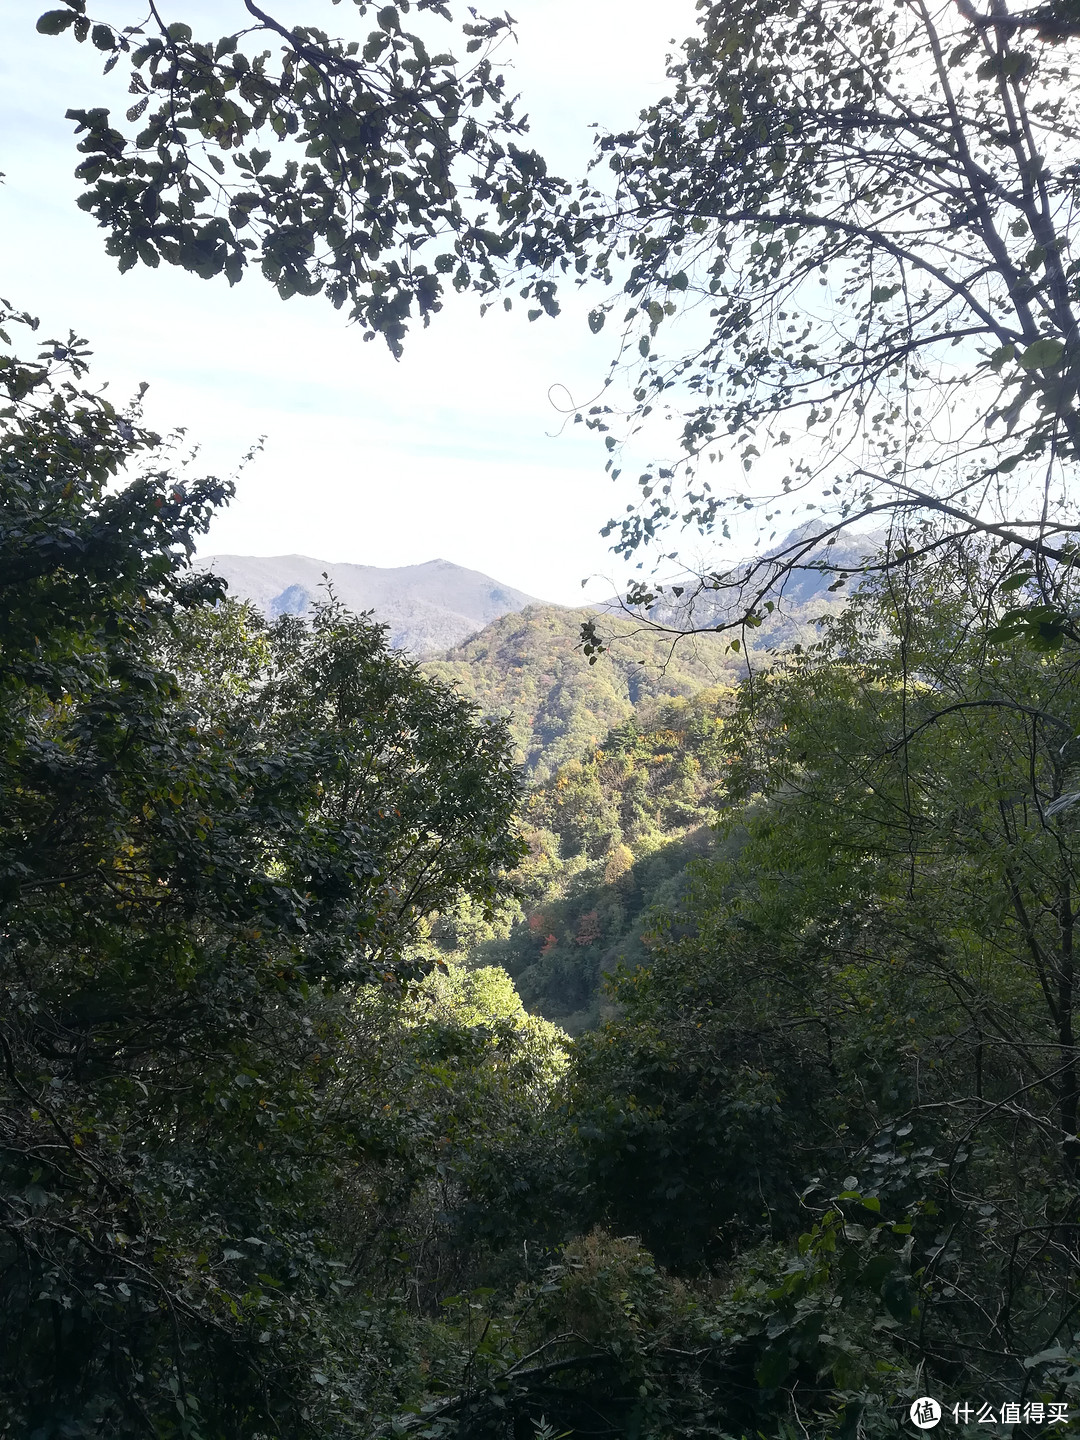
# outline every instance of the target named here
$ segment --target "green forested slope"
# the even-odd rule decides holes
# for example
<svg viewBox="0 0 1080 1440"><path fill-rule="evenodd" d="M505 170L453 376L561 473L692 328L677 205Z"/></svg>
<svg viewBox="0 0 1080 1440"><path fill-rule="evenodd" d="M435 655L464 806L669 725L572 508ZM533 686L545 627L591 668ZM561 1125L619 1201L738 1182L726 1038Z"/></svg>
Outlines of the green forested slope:
<svg viewBox="0 0 1080 1440"><path fill-rule="evenodd" d="M687 638L673 652L670 639L622 617L605 617L603 629L614 638L611 652L598 656L593 666L579 648L581 622L596 612L537 605L497 620L471 640L422 666L428 675L457 686L487 714L508 714L511 732L529 777L545 780L559 766L600 743L612 728L627 721L638 704L658 697L687 696L707 686L736 683L746 670L738 654L730 652L728 637L711 634Z"/></svg>
<svg viewBox="0 0 1080 1440"><path fill-rule="evenodd" d="M474 964L500 964L513 976L525 1003L574 1032L598 1022L602 1011L603 975L620 964L632 966L649 958L642 932L652 906L677 902L687 881L686 864L714 846L711 825L723 780L723 712L731 705L732 690L713 686L692 696L642 702L623 724L530 789L523 807L524 832L530 852L517 873L519 899L505 908L495 925L479 923L470 915L439 921L435 935L456 957Z"/></svg>
<svg viewBox="0 0 1080 1440"><path fill-rule="evenodd" d="M654 907L676 903L687 885L688 862L714 849L713 826L722 789L722 716L748 670L738 635L710 633L685 637L673 649L671 637L624 616L604 615L601 625L607 649L589 661L580 648L580 624L597 612L536 605L496 621L472 640L423 667L429 675L453 685L487 713L507 718L529 788L521 814L530 854L515 876L518 892L493 921L479 918L470 907L436 921L433 938L460 964L505 966L527 1005L575 1034L598 1023L605 1011L604 976L622 965L632 968L649 960L643 935ZM753 671L765 669L784 651L821 637L815 621L823 612L839 613L843 601L820 595L742 637L751 644Z"/></svg>

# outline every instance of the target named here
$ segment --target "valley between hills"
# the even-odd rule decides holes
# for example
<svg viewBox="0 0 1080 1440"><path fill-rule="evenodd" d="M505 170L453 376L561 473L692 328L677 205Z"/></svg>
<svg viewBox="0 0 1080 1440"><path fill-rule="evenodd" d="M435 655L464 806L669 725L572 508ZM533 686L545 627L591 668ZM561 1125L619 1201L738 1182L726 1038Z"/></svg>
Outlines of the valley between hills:
<svg viewBox="0 0 1080 1440"><path fill-rule="evenodd" d="M672 636L615 607L571 608L545 603L490 577L443 560L396 569L334 563L297 556L263 558L220 556L205 562L226 578L234 598L250 600L268 619L307 612L329 585L341 602L387 626L389 643L416 656L423 672L473 701L483 715L506 720L526 787L521 826L529 850L514 878L516 893L487 918L469 901L435 921L429 940L448 961L470 967L498 965L511 976L527 1008L574 1035L598 1023L611 1010L604 998L604 975L646 962L650 917L657 907L675 904L687 883L690 863L715 848L713 827L723 796L721 750L722 718L747 670L747 657L726 634L700 633L673 643ZM797 642L813 642L816 618L839 604L827 591L827 578L815 577L779 619L752 635L752 663L759 668ZM590 660L581 648L581 624L600 613L607 649Z"/></svg>

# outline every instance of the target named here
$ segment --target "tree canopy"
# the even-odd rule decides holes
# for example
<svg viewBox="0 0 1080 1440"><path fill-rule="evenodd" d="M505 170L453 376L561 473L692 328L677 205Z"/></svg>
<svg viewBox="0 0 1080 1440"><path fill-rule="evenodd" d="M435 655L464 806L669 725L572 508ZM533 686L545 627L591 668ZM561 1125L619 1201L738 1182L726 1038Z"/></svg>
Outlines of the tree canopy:
<svg viewBox="0 0 1080 1440"><path fill-rule="evenodd" d="M185 21L166 22L154 3L143 26L123 25L88 15L86 0L65 0L65 7L41 15L37 30L52 35L68 32L102 52L107 70L124 63L133 100L122 119L109 109L70 109L85 157L76 173L86 188L79 202L107 232L106 248L124 270L136 265L177 264L205 278L222 274L235 284L254 263L282 296L324 294L372 336L381 334L397 355L411 317L428 320L447 288L489 290L497 284L496 265L507 255L526 252L531 214L560 188L539 156L516 143L524 128L497 64L496 46L511 25L507 16L484 18L471 8L455 42L468 58L461 64L444 46L442 30L452 15L442 0L351 6L356 20L375 24L346 40L310 24L288 26L251 0L233 5L236 27L219 37L198 39Z"/></svg>
<svg viewBox="0 0 1080 1440"><path fill-rule="evenodd" d="M960 537L992 536L1033 574L1032 621L1072 625L1055 581L1071 562L1077 522L1067 483L1077 453L1078 273L1073 251L1077 110L1072 45L1048 45L996 7L992 24L964 5L812 3L708 5L670 70L671 95L643 111L637 128L600 137L597 164L611 182L592 181L551 221L549 262L587 261L592 279L617 287L592 312L594 329L611 319L622 333L606 396L578 418L604 434L616 475L623 443L655 452L669 439L658 419L676 420L679 440L639 477L640 502L609 527L623 553L689 532L753 540L737 519L752 511L759 541L799 512L822 516L820 529L745 566L707 571L699 578L730 624L761 614L765 597L793 570L813 564L843 575L850 565L830 564L829 543L854 522L872 519L892 536L878 564ZM703 604L701 626L718 618Z"/></svg>
<svg viewBox="0 0 1080 1440"><path fill-rule="evenodd" d="M398 990L423 968L423 930L431 913L467 895L483 908L522 849L509 828L519 793L503 728L387 650L381 629L326 602L310 628L288 618L270 630L237 605L222 606L219 582L187 568L193 541L231 489L226 482L185 477L135 411L121 412L88 388L81 345L47 342L32 360L7 354L0 464L0 717L4 754L0 835L0 1053L4 1067L0 1113L0 1375L5 1433L246 1435L268 1423L297 1435L324 1410L316 1373L327 1360L321 1326L340 1286L315 1218L358 1149L354 1115L333 1087L334 1058L355 988L373 982Z"/></svg>
<svg viewBox="0 0 1080 1440"><path fill-rule="evenodd" d="M1057 593L1077 528L1064 480L1080 436L1076 413L1077 271L1070 254L1076 113L1066 10L1011 14L921 3L707 6L669 71L672 94L642 112L637 128L599 136L595 174L576 191L548 174L543 158L515 143L522 130L491 50L510 22L473 18L464 25L468 64L430 48L448 8L422 2L410 31L408 4L372 12L377 29L340 41L312 25L290 27L246 0L240 27L211 42L152 11L145 26L123 28L90 18L81 0L40 18L45 32L69 31L131 69L127 129L107 110L71 112L82 132L81 204L97 217L121 266L167 261L236 281L254 261L283 294L322 292L398 351L411 314L428 318L448 284L486 294L511 286L552 314L560 284L615 286L590 312L594 331L611 319L623 331L604 397L578 418L602 433L617 477L622 446L662 453L639 477L640 502L607 528L625 556L682 527L712 537L759 540L809 510L824 524L743 565L707 569L662 618L678 631L756 622L791 574L807 567L848 574L960 536L993 535L1031 576L1013 627L1049 641L1072 625L1069 597ZM848 526L874 520L873 560L834 559L830 546ZM678 420L679 442L667 452L661 416ZM652 604L658 592L642 583L629 599Z"/></svg>

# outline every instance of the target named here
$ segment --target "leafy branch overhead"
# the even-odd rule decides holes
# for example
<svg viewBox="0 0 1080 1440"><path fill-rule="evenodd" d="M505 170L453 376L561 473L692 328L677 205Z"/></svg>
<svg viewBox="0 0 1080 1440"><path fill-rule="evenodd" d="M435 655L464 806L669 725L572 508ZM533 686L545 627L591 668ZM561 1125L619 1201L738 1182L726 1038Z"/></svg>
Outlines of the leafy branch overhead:
<svg viewBox="0 0 1080 1440"><path fill-rule="evenodd" d="M881 528L929 519L935 534L897 535L886 565L924 543L945 543L946 534L996 536L1014 555L1033 562L1042 603L1053 603L1053 568L1070 563L1079 526L1065 477L1080 452L1080 262L1075 255L1080 115L1071 44L1047 45L996 6L991 24L967 7L908 0L899 4L738 0L704 7L698 27L670 68L671 95L643 111L637 127L601 137L592 181L551 220L549 262L554 270L574 256L608 292L592 310L592 329L619 326L618 355L600 400L574 417L602 435L613 475L637 458L639 498L607 526L618 551L628 556L677 532L764 546L808 515L823 517L818 560L829 569L826 542L864 516ZM703 571L705 588L725 588L737 622L754 610L763 573Z"/></svg>
<svg viewBox="0 0 1080 1440"><path fill-rule="evenodd" d="M76 173L86 188L79 202L107 232L106 247L124 269L166 261L207 278L222 274L234 284L255 264L282 296L322 294L399 355L409 321L438 311L447 288L488 290L496 284L496 264L518 248L533 211L561 188L538 156L514 143L524 129L495 60L497 47L510 31L510 18L472 16L460 29L464 62L436 43L451 11L439 0L352 7L375 27L346 41L311 25L286 26L252 0L233 6L241 25L219 38L198 40L186 22L166 23L154 3L146 24L125 27L87 15L85 0L66 0L65 8L48 11L36 23L43 34L69 33L103 52L106 71L125 63L132 101L122 120L111 109L70 109L85 157ZM419 30L406 28L411 7Z"/></svg>
<svg viewBox="0 0 1080 1440"><path fill-rule="evenodd" d="M123 122L106 109L71 111L81 130L83 205L98 219L121 266L166 261L235 282L255 263L284 296L322 292L398 354L409 323L439 309L448 288L489 294L509 284L553 315L561 283L601 286L588 324L622 329L604 394L574 417L601 434L613 476L642 451L637 498L606 529L627 557L677 528L736 543L751 528L761 546L811 513L824 519L814 541L735 569L705 565L696 591L713 597L696 619L676 606L663 622L675 631L754 623L800 569L831 570L837 584L866 563L835 563L828 545L860 518L897 532L877 563L888 569L955 536L990 536L1033 567L1031 595L1060 633L1073 623L1053 579L1071 564L1077 529L1062 470L1080 448L1080 263L1072 255L1080 107L1070 69L1073 26L1068 3L1009 15L922 1L854 6L844 0L707 5L669 72L673 90L623 133L601 135L593 176L574 191L519 142L524 126L498 69L496 47L512 32L508 17L472 18L463 26L464 62L435 44L451 13L435 0L354 9L374 27L345 40L309 25L289 27L252 0L235 0L238 26L218 40L197 40L185 22L166 23L155 4L145 25L124 29L86 14L84 0L69 0L38 23L99 47L109 68L126 61L133 101Z"/></svg>

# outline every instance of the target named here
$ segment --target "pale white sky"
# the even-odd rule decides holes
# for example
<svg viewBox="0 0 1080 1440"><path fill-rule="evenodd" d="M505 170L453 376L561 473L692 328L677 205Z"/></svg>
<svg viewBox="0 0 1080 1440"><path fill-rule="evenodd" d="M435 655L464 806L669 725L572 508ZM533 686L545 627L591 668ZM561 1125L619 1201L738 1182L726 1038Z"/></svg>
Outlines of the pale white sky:
<svg viewBox="0 0 1080 1440"><path fill-rule="evenodd" d="M258 435L266 434L266 451L242 476L236 502L216 523L202 550L258 555L301 553L328 560L394 566L441 558L481 570L541 598L572 604L608 594L619 573L598 528L633 495L604 475L604 451L579 425L558 436L561 420L547 397L550 387L563 385L577 397L595 394L610 355L610 337L591 337L580 304L555 322L493 311L481 321L475 299L457 300L408 341L404 361L394 362L381 341L365 343L323 299L282 301L254 274L234 288L166 268L118 273L91 218L76 208L75 151L67 107L127 103L121 68L103 79L100 53L67 37L38 37L33 24L50 0L0 0L0 277L0 295L40 316L49 335L76 329L95 349L95 373L119 400L147 380L147 417L159 428L182 424L203 447L200 469L227 472ZM562 173L579 174L589 153L591 120L612 127L630 123L641 105L663 92L666 43L692 30L694 0L522 0L510 10L520 22L513 70L533 120L533 141ZM215 36L231 29L236 0L169 0L165 12ZM352 17L324 0L283 0L274 13L339 29ZM101 0L94 17L131 23L144 17L134 0ZM582 592L582 577L605 576Z"/></svg>

